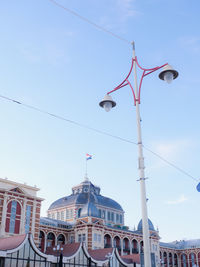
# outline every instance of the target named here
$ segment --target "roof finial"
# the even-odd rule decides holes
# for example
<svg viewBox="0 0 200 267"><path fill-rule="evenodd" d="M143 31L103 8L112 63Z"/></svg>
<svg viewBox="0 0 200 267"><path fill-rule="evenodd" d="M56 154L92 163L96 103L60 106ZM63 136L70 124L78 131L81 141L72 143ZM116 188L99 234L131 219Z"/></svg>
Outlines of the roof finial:
<svg viewBox="0 0 200 267"><path fill-rule="evenodd" d="M85 182L89 182L89 179L86 172L84 179L85 178L84 182L85 180Z"/></svg>

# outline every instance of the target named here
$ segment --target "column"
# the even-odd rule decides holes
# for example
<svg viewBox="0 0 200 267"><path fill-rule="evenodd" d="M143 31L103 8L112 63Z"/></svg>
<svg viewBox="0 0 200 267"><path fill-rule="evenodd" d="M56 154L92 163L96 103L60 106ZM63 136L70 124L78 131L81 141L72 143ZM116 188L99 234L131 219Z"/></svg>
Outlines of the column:
<svg viewBox="0 0 200 267"><path fill-rule="evenodd" d="M114 247L114 243L112 235L111 237L111 245L112 249Z"/></svg>
<svg viewBox="0 0 200 267"><path fill-rule="evenodd" d="M121 251L121 256L123 256L123 239L120 239Z"/></svg>
<svg viewBox="0 0 200 267"><path fill-rule="evenodd" d="M174 267L174 254L172 252L172 267Z"/></svg>
<svg viewBox="0 0 200 267"><path fill-rule="evenodd" d="M44 253L45 253L47 245L47 235L44 231Z"/></svg>
<svg viewBox="0 0 200 267"><path fill-rule="evenodd" d="M26 213L26 209L27 199L24 199L23 207L21 215L20 230L20 234L24 234L25 232L25 227Z"/></svg>
<svg viewBox="0 0 200 267"><path fill-rule="evenodd" d="M161 252L160 265L162 267L164 266L164 261L163 252Z"/></svg>
<svg viewBox="0 0 200 267"><path fill-rule="evenodd" d="M6 220L7 206L7 202L8 196L6 193L4 196L3 208L2 215L2 219L0 227L0 235L1 237L5 235L5 230Z"/></svg>
<svg viewBox="0 0 200 267"><path fill-rule="evenodd" d="M181 254L177 255L178 257L178 267L181 267Z"/></svg>
<svg viewBox="0 0 200 267"><path fill-rule="evenodd" d="M196 263L197 267L199 267L198 256L198 251L196 254Z"/></svg>
<svg viewBox="0 0 200 267"><path fill-rule="evenodd" d="M33 236L34 239L35 229L35 219L36 215L35 217L36 213L36 200L34 200L33 204L32 219L31 232Z"/></svg>
<svg viewBox="0 0 200 267"><path fill-rule="evenodd" d="M130 241L130 254L133 254L132 250L133 252L133 243L134 242Z"/></svg>
<svg viewBox="0 0 200 267"><path fill-rule="evenodd" d="M190 258L188 253L187 255L187 259L188 267L190 267Z"/></svg>

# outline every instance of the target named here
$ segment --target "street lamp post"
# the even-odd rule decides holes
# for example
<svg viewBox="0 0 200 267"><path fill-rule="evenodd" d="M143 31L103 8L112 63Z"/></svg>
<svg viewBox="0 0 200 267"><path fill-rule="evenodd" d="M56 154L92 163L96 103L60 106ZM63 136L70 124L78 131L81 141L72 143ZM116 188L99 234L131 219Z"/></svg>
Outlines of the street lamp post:
<svg viewBox="0 0 200 267"><path fill-rule="evenodd" d="M57 261L56 266L62 266L62 255L63 247L62 247L58 244L57 246L53 248L53 251L57 252L56 259L57 257ZM60 259L58 263L58 261L59 257Z"/></svg>
<svg viewBox="0 0 200 267"><path fill-rule="evenodd" d="M138 138L138 165L139 173L140 189L141 199L142 221L143 238L144 252L144 261L145 267L151 267L151 256L150 252L149 231L148 222L147 203L145 181L145 174L144 169L145 169L143 153L143 149L141 129L141 124L140 109L139 109L141 90L142 82L144 77L162 68L164 68L159 75L159 78L169 83L174 79L178 78L178 72L175 70L167 63L161 66L155 67L150 69L146 69L140 66L138 62L137 58L135 54L135 45L133 41L133 56L132 61L131 68L125 80L116 87L111 91L106 94L104 98L99 104L102 107L108 112L112 108L116 106L116 102L111 98L110 94L120 89L125 86L129 85L132 91L133 96L134 100L134 104L136 107L137 136ZM137 66L143 71L138 88L137 79ZM134 88L129 80L130 75L133 70L134 76Z"/></svg>

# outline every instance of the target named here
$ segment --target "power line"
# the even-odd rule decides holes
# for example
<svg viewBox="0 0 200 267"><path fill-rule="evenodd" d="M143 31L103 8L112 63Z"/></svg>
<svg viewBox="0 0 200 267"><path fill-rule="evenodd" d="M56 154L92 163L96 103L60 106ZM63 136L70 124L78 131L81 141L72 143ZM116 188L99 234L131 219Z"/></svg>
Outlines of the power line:
<svg viewBox="0 0 200 267"><path fill-rule="evenodd" d="M126 43L131 44L131 42L124 38L103 27L92 21L85 17L70 9L62 5L56 1L54 0L48 0L51 2L55 5L61 8L65 11L77 17L83 21L91 25L100 30L105 32L110 35Z"/></svg>
<svg viewBox="0 0 200 267"><path fill-rule="evenodd" d="M16 104L18 104L28 108L36 111L50 116L55 118L75 125L92 131L118 140L131 144L138 145L137 143L132 141L106 132L89 126L84 124L82 124L73 120L68 119L62 116L49 112L31 105L26 104L20 101L1 95L0 94L0 98L7 100ZM143 148L148 151L155 156L180 172L185 175L189 177L195 181L198 182L199 180L194 177L190 174L174 164L167 160L163 157L157 153L147 147L143 145Z"/></svg>
<svg viewBox="0 0 200 267"><path fill-rule="evenodd" d="M159 158L163 161L169 165L173 167L177 170L189 177L193 179L193 180L198 182L198 179L195 178L187 172L182 169L174 164L170 162L161 156L157 153L155 152L143 145L144 149L148 151Z"/></svg>

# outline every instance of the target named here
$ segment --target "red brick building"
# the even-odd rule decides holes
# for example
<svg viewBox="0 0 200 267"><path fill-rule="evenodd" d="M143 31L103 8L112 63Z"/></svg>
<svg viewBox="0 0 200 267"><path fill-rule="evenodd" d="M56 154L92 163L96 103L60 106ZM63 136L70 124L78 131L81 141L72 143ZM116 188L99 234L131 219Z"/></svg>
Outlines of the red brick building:
<svg viewBox="0 0 200 267"><path fill-rule="evenodd" d="M47 212L48 217L40 217L40 211L42 199L37 196L38 188L13 182L6 179L0 179L0 237L12 235L17 235L31 232L34 238L35 243L43 253L59 244L65 244L77 242L84 242L88 250L96 250L113 247L117 248L120 255L128 259L139 257L143 252L142 229L142 221L139 222L137 229L131 231L124 223L124 211L118 202L100 194L100 188L94 185L87 179L78 185L73 187L71 195L62 197L51 204ZM159 234L149 219L150 243L153 263L153 267L189 267L200 266L200 240L180 241L169 243L160 243Z"/></svg>

